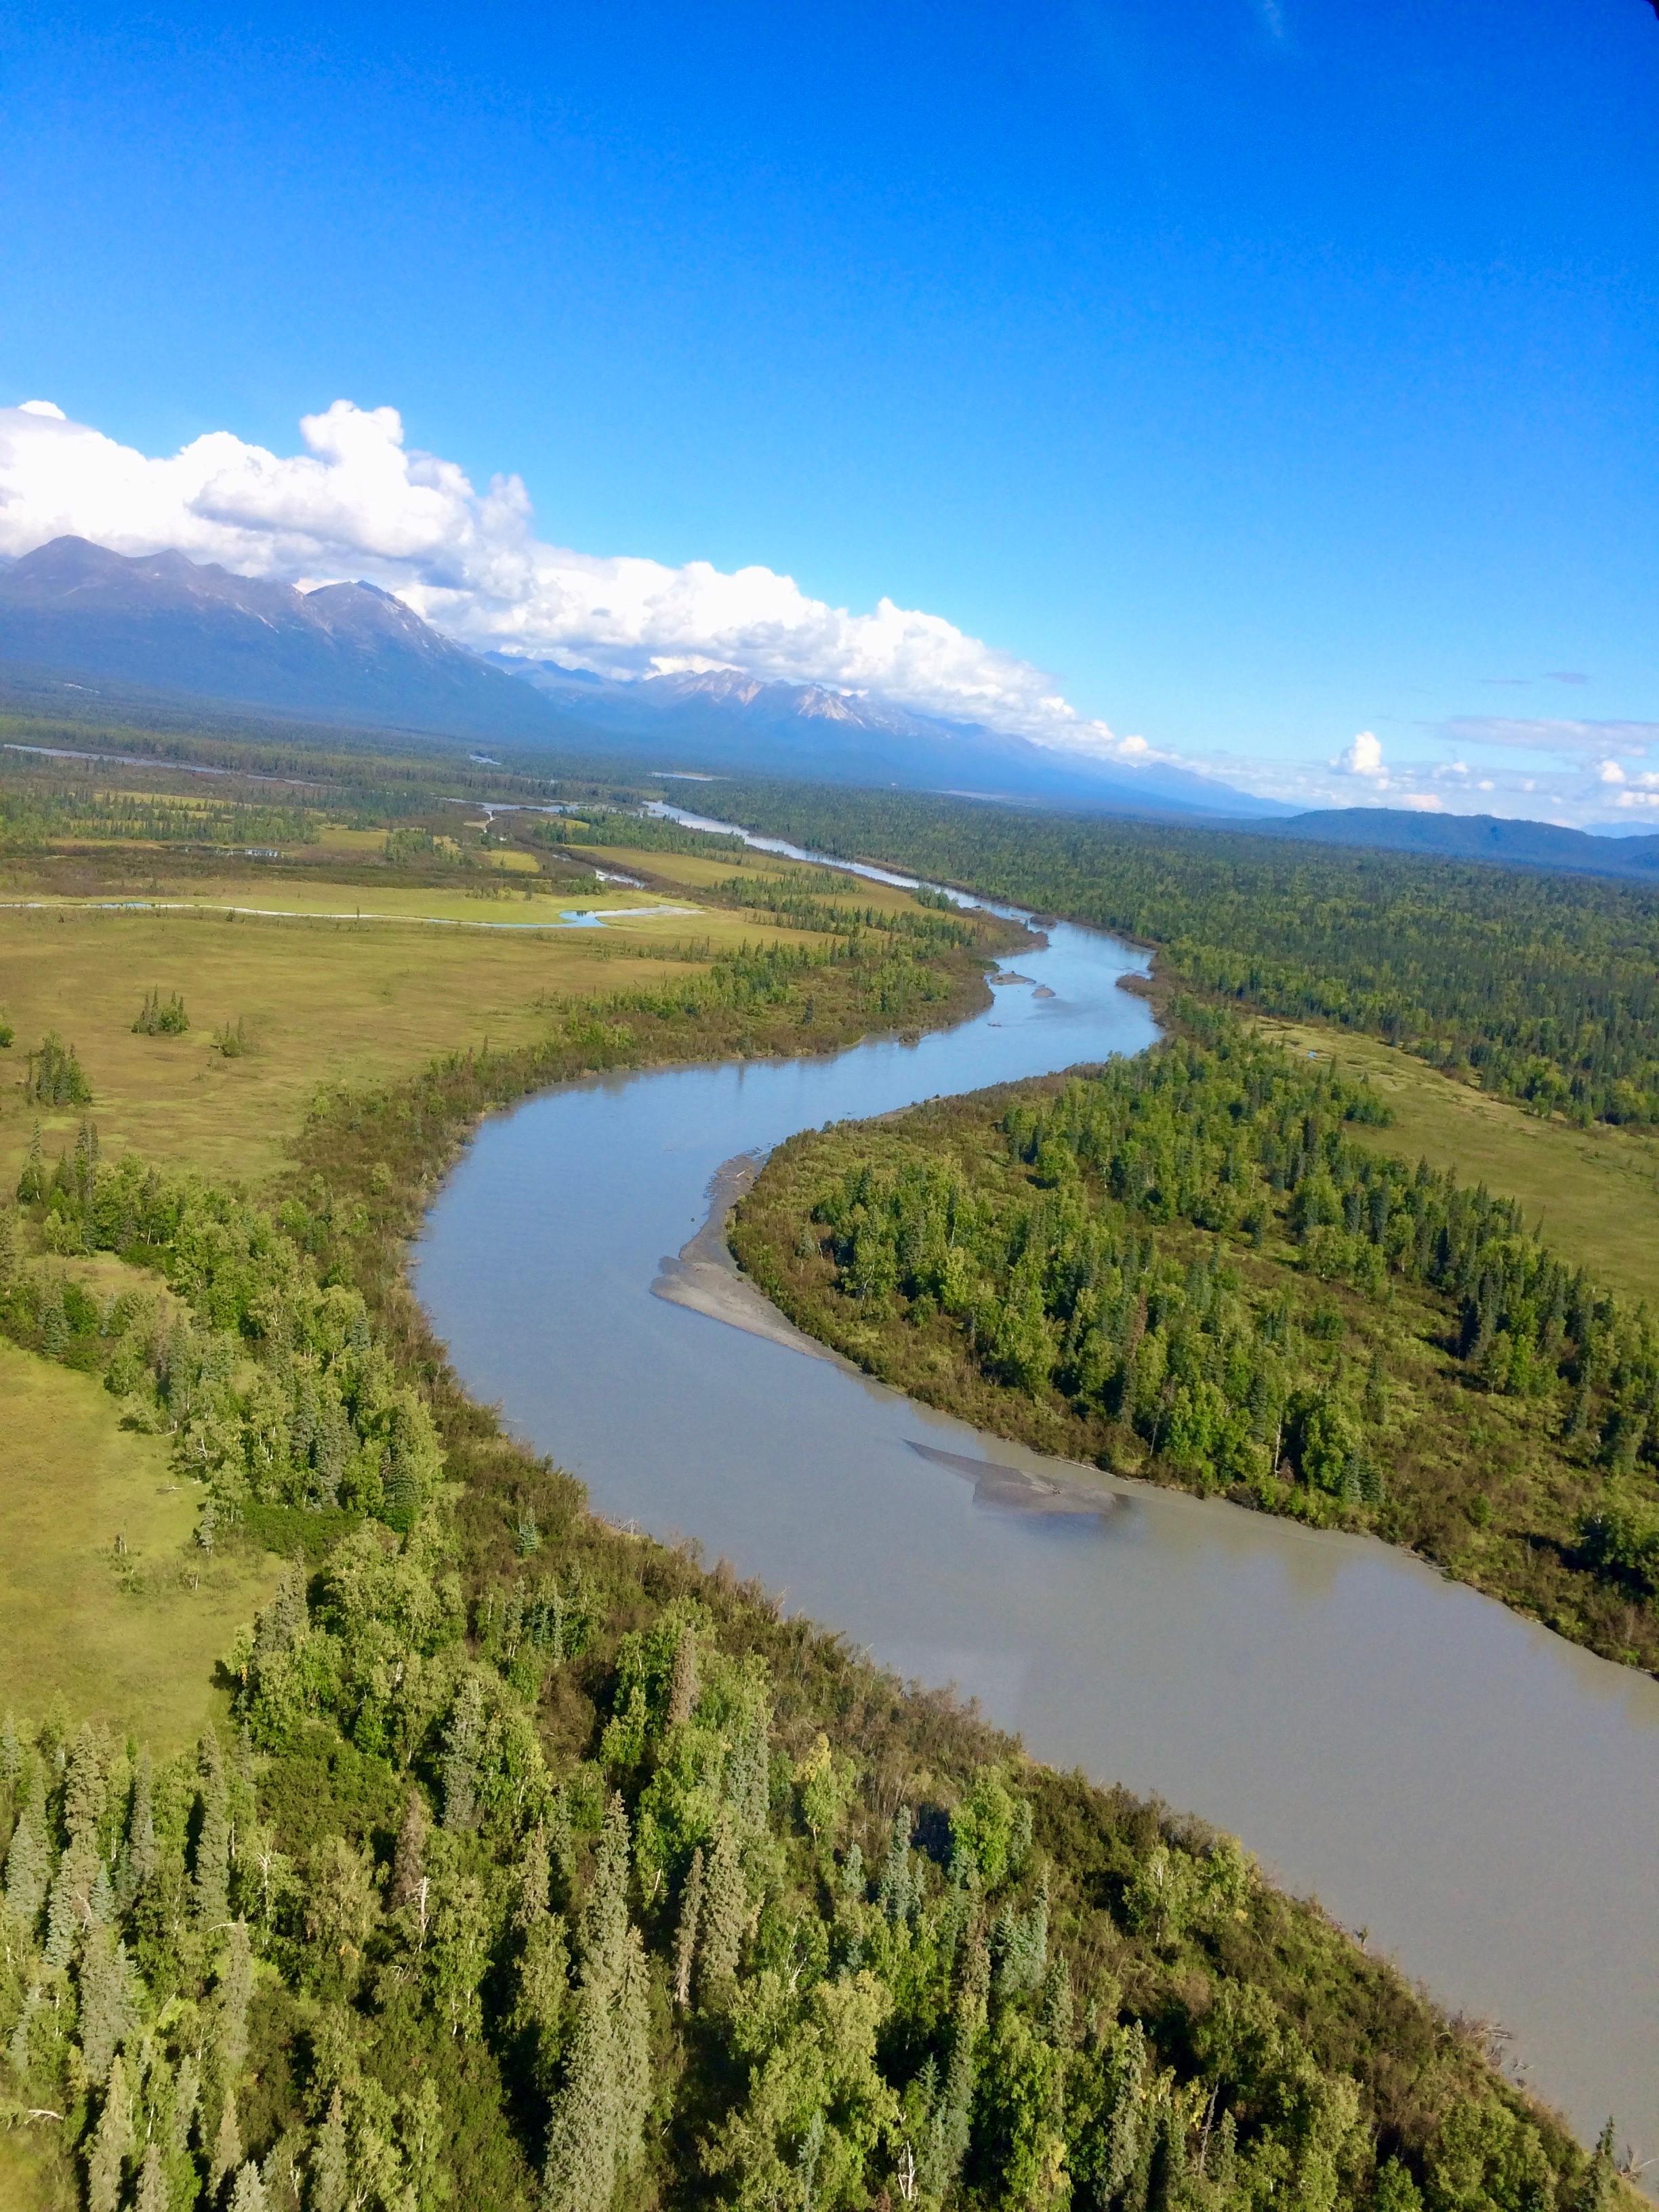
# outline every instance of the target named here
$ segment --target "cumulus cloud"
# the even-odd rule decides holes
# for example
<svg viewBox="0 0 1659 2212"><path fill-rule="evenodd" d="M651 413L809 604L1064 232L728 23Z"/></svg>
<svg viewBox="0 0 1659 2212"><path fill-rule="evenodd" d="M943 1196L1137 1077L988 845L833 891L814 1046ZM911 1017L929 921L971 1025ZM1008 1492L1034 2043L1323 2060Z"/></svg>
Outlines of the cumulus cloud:
<svg viewBox="0 0 1659 2212"><path fill-rule="evenodd" d="M726 574L702 561L675 568L646 558L581 554L538 538L526 489L516 475L497 476L480 492L458 465L407 447L398 411L339 401L301 422L304 452L283 457L226 432L207 433L171 456L153 458L68 418L50 401L0 410L0 550L17 556L60 534L78 534L129 555L173 548L242 573L300 583L362 576L394 592L445 633L474 647L627 678L730 666L764 680L821 683L846 691L878 691L920 712L984 725L1054 747L1132 764L1169 757L1075 710L1041 670L931 614L883 599L868 613L834 607L804 592L792 578L757 565Z"/></svg>
<svg viewBox="0 0 1659 2212"><path fill-rule="evenodd" d="M1350 744L1331 762L1331 766L1339 772L1386 782L1381 742L1372 732L1365 731L1357 733Z"/></svg>

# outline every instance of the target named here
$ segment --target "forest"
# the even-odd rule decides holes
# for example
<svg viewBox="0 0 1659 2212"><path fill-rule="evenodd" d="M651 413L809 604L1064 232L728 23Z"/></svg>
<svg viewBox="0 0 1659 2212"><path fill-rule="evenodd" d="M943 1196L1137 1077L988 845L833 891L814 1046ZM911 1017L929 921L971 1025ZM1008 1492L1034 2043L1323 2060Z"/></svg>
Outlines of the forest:
<svg viewBox="0 0 1659 2212"><path fill-rule="evenodd" d="M436 2212L436 2208L1025 2206L1229 2212L1281 2203L1395 2212L1601 2212L1626 2196L1607 2140L1591 2154L1489 2063L1480 2026L1449 2020L1325 1914L1274 1890L1235 1841L1169 1811L1042 1768L946 1698L916 1695L720 1566L603 1523L570 1478L519 1445L462 1393L406 1287L401 1256L432 1185L480 1114L580 1070L740 1048L795 1048L811 1000L828 1042L868 1022L896 963L947 1003L962 951L915 955L869 931L818 964L755 952L668 991L556 1010L541 1046L435 1060L416 1081L319 1097L277 1188L264 1195L102 1152L91 1116L55 1161L34 1149L0 1237L0 1321L33 1353L97 1376L131 1422L153 1425L204 1498L198 1547L264 1546L291 1561L273 1596L222 1657L223 1715L188 1752L164 1755L53 1709L0 1728L0 2040L10 2119L55 2125L89 2212ZM85 1254L120 1253L144 1287L97 1297L67 1269ZM1520 1276L1505 1274L1482 1356L1516 1334ZM1483 1212L1462 1225L1484 1254L1505 1227ZM1034 1121L1016 1144L1052 1163Z"/></svg>
<svg viewBox="0 0 1659 2212"><path fill-rule="evenodd" d="M798 1134L774 1154L734 1221L732 1246L743 1265L798 1323L912 1394L1047 1449L1315 1522L1376 1529L1614 1659L1659 1668L1659 1336L1645 1309L1632 1310L1557 1258L1510 1200L1352 1139L1354 1124L1386 1122L1388 1109L1372 1091L1258 1040L1226 1012L1185 1000L1174 1009L1179 1034L1146 1055L1082 1074L921 1107L879 1124Z"/></svg>
<svg viewBox="0 0 1659 2212"><path fill-rule="evenodd" d="M1085 921L1156 946L1170 978L1237 1004L1364 1030L1540 1114L1636 1125L1659 1123L1659 892L1595 880L1453 861L1306 846L1257 834L1036 813L945 798L735 781L721 786L720 807L748 826L843 858L873 857L1044 913Z"/></svg>

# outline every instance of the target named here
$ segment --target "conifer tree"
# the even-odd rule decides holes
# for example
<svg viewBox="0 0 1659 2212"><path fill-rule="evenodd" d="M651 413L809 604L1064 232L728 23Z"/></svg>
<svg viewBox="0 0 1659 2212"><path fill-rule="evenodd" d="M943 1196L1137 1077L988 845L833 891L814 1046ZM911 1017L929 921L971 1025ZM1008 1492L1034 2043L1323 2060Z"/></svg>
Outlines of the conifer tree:
<svg viewBox="0 0 1659 2212"><path fill-rule="evenodd" d="M539 1821L528 1838L520 1872L514 1917L515 1928L526 1932L549 1915L550 1868L545 1828Z"/></svg>
<svg viewBox="0 0 1659 2212"><path fill-rule="evenodd" d="M40 1125L37 1121L33 1126L31 1146L18 1183L16 1194L20 1204L36 1203L45 1195L46 1179L42 1153Z"/></svg>
<svg viewBox="0 0 1659 2212"><path fill-rule="evenodd" d="M628 1926L628 1887L630 1850L629 1822L622 1796L617 1792L608 1804L596 1852L592 1885L580 1922L583 1981L601 1983L608 1991L615 1988L621 1971Z"/></svg>
<svg viewBox="0 0 1659 2212"><path fill-rule="evenodd" d="M619 2172L627 2173L639 2156L652 2090L649 2033L649 1975L640 1929L629 1926L614 2002L612 2021L612 2086L616 2158Z"/></svg>
<svg viewBox="0 0 1659 2212"><path fill-rule="evenodd" d="M689 1625L682 1628L676 1648L666 1709L666 1720L671 1728L690 1719L698 1694L696 1638L694 1631Z"/></svg>
<svg viewBox="0 0 1659 2212"><path fill-rule="evenodd" d="M543 2212L605 2212L613 2191L617 2165L617 2130L613 2102L611 2035L608 1993L595 1982L585 1982L578 1995L576 2015L566 2058L564 2084L550 2114L544 2181Z"/></svg>
<svg viewBox="0 0 1659 2212"><path fill-rule="evenodd" d="M47 1931L44 1954L48 1966L61 1968L70 1966L78 1938L89 1917L91 1894L99 1864L94 1844L84 1838L66 1847L52 1881L47 1907Z"/></svg>
<svg viewBox="0 0 1659 2212"><path fill-rule="evenodd" d="M17 1254L14 1209L9 1205L0 1205L0 1291L9 1289L15 1277Z"/></svg>
<svg viewBox="0 0 1659 2212"><path fill-rule="evenodd" d="M140 2170L135 2212L170 2212L171 2193L169 2190L164 2158L160 2144L152 2141L146 2148Z"/></svg>
<svg viewBox="0 0 1659 2212"><path fill-rule="evenodd" d="M70 1838L74 1842L94 1833L103 1809L106 1784L107 1741L88 1722L79 1730L69 1763L64 1794L64 1822Z"/></svg>
<svg viewBox="0 0 1659 2212"><path fill-rule="evenodd" d="M244 2163L238 2173L230 2201L230 2212L268 2212L268 2196L258 2170L252 2159Z"/></svg>
<svg viewBox="0 0 1659 2212"><path fill-rule="evenodd" d="M208 2191L210 2197L217 2197L227 2175L235 2171L242 2163L244 2152L234 2089L227 2086L222 2100L220 2118L209 2166Z"/></svg>
<svg viewBox="0 0 1659 2212"><path fill-rule="evenodd" d="M147 1745L138 1753L127 1831L128 1860L134 1891L141 1890L154 1878L157 1863L157 1844L154 1821L152 1762Z"/></svg>
<svg viewBox="0 0 1659 2212"><path fill-rule="evenodd" d="M5 1862L5 1893L8 1908L21 1928L32 1936L49 1887L51 1868L36 1809L27 1805L23 1811L14 1831Z"/></svg>
<svg viewBox="0 0 1659 2212"><path fill-rule="evenodd" d="M477 1744L483 1729L483 1707L482 1686L476 1676L468 1675L458 1693L447 1735L441 1776L443 1800L442 1825L448 1831L470 1829L477 1821Z"/></svg>
<svg viewBox="0 0 1659 2212"><path fill-rule="evenodd" d="M628 1923L627 1898L630 1852L628 1820L620 1794L608 1806L596 1856L593 1884L581 1918L581 1977L563 2087L550 2115L543 2212L598 2212L611 2201L617 2178L636 2158L650 2094L647 1973L640 1933Z"/></svg>
<svg viewBox="0 0 1659 2212"><path fill-rule="evenodd" d="M7 2060L14 2075L20 2081L26 2081L30 2075L32 2060L32 2032L34 2020L42 2002L43 1992L41 1981L37 1978L32 1981L7 2045Z"/></svg>
<svg viewBox="0 0 1659 2212"><path fill-rule="evenodd" d="M116 2212L120 2197L125 2164L134 2150L135 2140L131 2097L124 2061L118 2053L112 2063L106 2091L88 2165L88 2212Z"/></svg>
<svg viewBox="0 0 1659 2212"><path fill-rule="evenodd" d="M230 1822L223 1753L216 1730L210 1729L200 1740L201 1817L197 1839L193 1872L193 1903L198 1926L208 1930L223 1924L228 1917Z"/></svg>
<svg viewBox="0 0 1659 2212"><path fill-rule="evenodd" d="M677 2004L684 2010L690 2003L691 1984L703 1899L704 1878L704 1858L701 1845L694 1850L682 1896L681 1907L676 1935L674 1958L674 1993Z"/></svg>
<svg viewBox="0 0 1659 2212"><path fill-rule="evenodd" d="M341 2092L337 2086L332 2092L325 2121L319 2130L310 2158L309 2212L343 2212L350 2197L347 2136Z"/></svg>
<svg viewBox="0 0 1659 2212"><path fill-rule="evenodd" d="M239 1918L231 1923L226 1951L219 1968L217 2059L221 2079L228 2084L239 2076L248 2049L247 2013L252 1990L252 1956L246 1921Z"/></svg>
<svg viewBox="0 0 1659 2212"><path fill-rule="evenodd" d="M929 2195L933 2202L941 2202L954 2186L969 2148L980 2039L985 2025L990 1961L982 1934L976 1929L969 1938L952 2020L949 2059L930 2148Z"/></svg>
<svg viewBox="0 0 1659 2212"><path fill-rule="evenodd" d="M181 2062L174 2086L172 2118L172 2139L174 2154L181 2159L187 2155L191 2130L197 2118L200 2100L200 2084L197 2062L193 2054L187 2051Z"/></svg>
<svg viewBox="0 0 1659 2212"><path fill-rule="evenodd" d="M749 1905L737 1838L730 1821L721 1821L708 1868L698 1990L703 2003L723 2004L736 1980Z"/></svg>
<svg viewBox="0 0 1659 2212"><path fill-rule="evenodd" d="M107 2079L118 2048L134 2030L137 2015L134 1978L125 1946L108 1925L95 1925L88 1933L79 1971L80 2041L88 2077L100 2087Z"/></svg>

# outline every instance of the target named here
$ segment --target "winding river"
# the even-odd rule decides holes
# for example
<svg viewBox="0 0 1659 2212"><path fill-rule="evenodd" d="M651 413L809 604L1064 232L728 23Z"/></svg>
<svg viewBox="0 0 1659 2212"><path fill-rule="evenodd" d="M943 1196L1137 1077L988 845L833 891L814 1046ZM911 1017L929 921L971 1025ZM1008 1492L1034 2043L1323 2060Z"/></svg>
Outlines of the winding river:
<svg viewBox="0 0 1659 2212"><path fill-rule="evenodd" d="M1146 1048L1156 1031L1145 1001L1117 988L1144 958L1100 933L1057 926L977 1018L914 1044L877 1039L826 1059L690 1067L571 1083L485 1125L434 1207L416 1261L419 1291L469 1388L583 1479L599 1512L664 1535L687 1534L922 1683L953 1682L1041 1757L1157 1796L1237 1832L1279 1880L1324 1905L1451 2006L1498 2025L1509 2063L1591 2139L1612 2111L1621 2138L1659 2151L1659 1683L1595 1659L1394 1549L1061 1466L919 1407L805 1345L732 1274L707 1224L741 1166L796 1130Z"/></svg>

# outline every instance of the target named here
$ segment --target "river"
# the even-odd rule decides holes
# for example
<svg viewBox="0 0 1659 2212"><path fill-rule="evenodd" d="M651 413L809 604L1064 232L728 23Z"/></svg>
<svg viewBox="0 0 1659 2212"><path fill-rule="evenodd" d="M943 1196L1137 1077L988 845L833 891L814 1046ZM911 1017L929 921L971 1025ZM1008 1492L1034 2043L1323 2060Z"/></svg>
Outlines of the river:
<svg viewBox="0 0 1659 2212"><path fill-rule="evenodd" d="M687 1534L918 1681L955 1684L1042 1759L1163 1798L1237 1833L1280 1882L1322 1903L1451 2007L1502 2025L1510 2065L1591 2140L1612 2111L1620 2138L1659 2151L1659 1683L1592 1656L1376 1540L1314 1532L1227 1505L1073 1471L919 1407L843 1365L681 1304L720 1265L676 1259L706 1223L719 1170L799 1129L1146 1048L1157 1033L1146 1001L1117 988L1145 957L1102 934L1060 925L975 1018L912 1044L878 1039L827 1058L682 1068L568 1084L486 1124L434 1206L415 1264L419 1292L469 1389L586 1482L598 1511L665 1536Z"/></svg>

